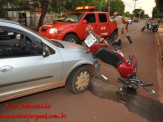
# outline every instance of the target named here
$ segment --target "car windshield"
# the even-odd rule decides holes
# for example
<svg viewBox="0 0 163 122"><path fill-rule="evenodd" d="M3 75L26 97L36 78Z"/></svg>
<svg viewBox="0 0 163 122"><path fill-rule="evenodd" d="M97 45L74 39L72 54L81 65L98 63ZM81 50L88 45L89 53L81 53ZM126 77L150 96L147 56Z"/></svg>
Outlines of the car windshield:
<svg viewBox="0 0 163 122"><path fill-rule="evenodd" d="M41 35L37 32L33 30L32 29L27 27L23 25L20 25L27 29L31 31L37 35L43 38L56 46L58 46L58 44L57 44L53 41Z"/></svg>
<svg viewBox="0 0 163 122"><path fill-rule="evenodd" d="M85 13L75 13L71 14L66 17L65 18L63 21L64 22L77 23L81 18L84 14Z"/></svg>

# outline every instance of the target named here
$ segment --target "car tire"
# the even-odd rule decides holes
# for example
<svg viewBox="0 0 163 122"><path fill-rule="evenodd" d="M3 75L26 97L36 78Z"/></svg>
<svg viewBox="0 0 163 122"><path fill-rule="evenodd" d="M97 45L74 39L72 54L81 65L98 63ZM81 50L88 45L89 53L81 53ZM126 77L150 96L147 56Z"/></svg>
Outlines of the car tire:
<svg viewBox="0 0 163 122"><path fill-rule="evenodd" d="M115 30L111 36L111 43L113 43L117 38L118 40L118 32L116 31Z"/></svg>
<svg viewBox="0 0 163 122"><path fill-rule="evenodd" d="M80 93L81 93L88 89L88 87L89 87L92 76L91 72L89 68L85 66L81 66L73 70L68 78L67 82L66 83L67 88L72 92L77 94Z"/></svg>
<svg viewBox="0 0 163 122"><path fill-rule="evenodd" d="M74 43L78 44L79 40L77 36L73 34L69 34L65 36L63 40L66 41L73 43Z"/></svg>

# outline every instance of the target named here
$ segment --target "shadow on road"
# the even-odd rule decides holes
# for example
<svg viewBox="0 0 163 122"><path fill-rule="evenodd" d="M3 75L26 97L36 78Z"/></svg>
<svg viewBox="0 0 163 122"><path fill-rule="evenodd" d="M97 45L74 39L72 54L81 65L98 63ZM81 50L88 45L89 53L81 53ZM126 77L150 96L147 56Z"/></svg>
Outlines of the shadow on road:
<svg viewBox="0 0 163 122"><path fill-rule="evenodd" d="M127 107L129 111L135 113L144 118L145 118L151 122L163 122L163 104L156 100L150 99L152 98L145 97L136 93L136 92L130 89L126 89L122 92L118 93L117 91L116 93L117 87L114 86L110 84L104 82L98 79L93 79L91 83L90 90L93 94L101 98L103 98L115 101L123 104Z"/></svg>

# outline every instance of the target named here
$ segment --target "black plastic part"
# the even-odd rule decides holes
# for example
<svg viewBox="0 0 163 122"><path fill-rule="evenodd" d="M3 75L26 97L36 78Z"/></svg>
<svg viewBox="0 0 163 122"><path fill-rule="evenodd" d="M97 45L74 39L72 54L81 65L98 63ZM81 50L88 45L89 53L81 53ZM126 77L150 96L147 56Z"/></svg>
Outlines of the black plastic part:
<svg viewBox="0 0 163 122"><path fill-rule="evenodd" d="M123 61L117 53L111 50L105 48L101 48L96 52L95 56L105 63L109 64L115 67L116 67L122 63L123 63Z"/></svg>

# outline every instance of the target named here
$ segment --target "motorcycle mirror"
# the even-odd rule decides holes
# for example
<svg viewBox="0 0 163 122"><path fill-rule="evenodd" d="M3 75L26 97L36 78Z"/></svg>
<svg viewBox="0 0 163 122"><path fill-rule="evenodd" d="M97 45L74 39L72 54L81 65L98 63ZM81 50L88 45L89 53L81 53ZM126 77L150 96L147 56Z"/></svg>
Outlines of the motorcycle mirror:
<svg viewBox="0 0 163 122"><path fill-rule="evenodd" d="M149 90L149 94L151 95L155 95L157 93L153 90Z"/></svg>

